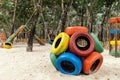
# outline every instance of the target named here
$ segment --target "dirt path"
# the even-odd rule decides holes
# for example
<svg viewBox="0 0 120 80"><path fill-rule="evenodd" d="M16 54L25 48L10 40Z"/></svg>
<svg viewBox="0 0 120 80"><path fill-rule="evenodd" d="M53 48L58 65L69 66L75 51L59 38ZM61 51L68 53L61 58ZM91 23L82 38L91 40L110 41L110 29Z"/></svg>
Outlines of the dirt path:
<svg viewBox="0 0 120 80"><path fill-rule="evenodd" d="M51 46L48 44L44 45L46 46L41 46L38 44L34 44L33 52L26 52L26 44L19 44L13 45L13 48L11 49L4 49L0 48L0 80L120 80L120 58L116 58L112 56L108 55L108 51L106 49L102 54L104 57L104 61L102 66L98 72L88 75L83 75L81 74L77 76L65 75L55 70L55 69L52 65L49 58Z"/></svg>

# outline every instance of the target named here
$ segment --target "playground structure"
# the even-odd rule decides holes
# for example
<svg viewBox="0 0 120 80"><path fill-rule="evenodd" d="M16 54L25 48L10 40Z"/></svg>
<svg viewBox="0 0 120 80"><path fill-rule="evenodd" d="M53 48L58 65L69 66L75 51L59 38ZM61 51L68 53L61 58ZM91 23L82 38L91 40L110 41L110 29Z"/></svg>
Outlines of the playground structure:
<svg viewBox="0 0 120 80"><path fill-rule="evenodd" d="M109 54L116 57L120 57L120 50L119 52L120 40L119 36L120 34L120 28L119 30L118 26L120 22L120 17L112 17L114 18L110 18L109 23L110 23L109 30Z"/></svg>
<svg viewBox="0 0 120 80"><path fill-rule="evenodd" d="M3 43L6 39L6 33L2 31L0 31L0 42Z"/></svg>
<svg viewBox="0 0 120 80"><path fill-rule="evenodd" d="M100 68L103 62L103 57L100 53L104 52L102 51L104 50L97 37L94 33L90 33L88 32L88 28L81 26L74 26L72 27L67 27L65 31L60 33L56 36L52 45L52 47L50 55L50 59L53 65L56 69L57 70L64 74L77 75L79 75L81 72L82 71L86 74L90 74L98 71Z"/></svg>
<svg viewBox="0 0 120 80"><path fill-rule="evenodd" d="M21 25L8 39L3 43L2 47L8 49L12 48L12 43L15 37L23 31L24 29L28 31L29 33L30 29L29 30L28 26L24 25ZM35 34L34 37L38 42L39 44L44 45L46 44Z"/></svg>

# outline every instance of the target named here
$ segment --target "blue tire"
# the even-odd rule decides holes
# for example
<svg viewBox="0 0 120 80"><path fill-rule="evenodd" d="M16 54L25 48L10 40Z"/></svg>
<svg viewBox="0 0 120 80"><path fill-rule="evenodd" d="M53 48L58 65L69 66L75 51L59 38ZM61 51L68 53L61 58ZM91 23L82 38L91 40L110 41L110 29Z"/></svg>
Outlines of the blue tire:
<svg viewBox="0 0 120 80"><path fill-rule="evenodd" d="M48 40L48 42L51 46L53 42L53 40Z"/></svg>
<svg viewBox="0 0 120 80"><path fill-rule="evenodd" d="M120 29L116 32L118 32L119 35L120 33Z"/></svg>
<svg viewBox="0 0 120 80"><path fill-rule="evenodd" d="M110 34L114 35L115 34L115 30L111 29L110 32Z"/></svg>
<svg viewBox="0 0 120 80"><path fill-rule="evenodd" d="M56 64L57 68L60 72L64 74L77 75L81 72L82 68L82 63L81 59L74 54L73 54L69 52L64 52L64 53L60 55L57 59Z"/></svg>

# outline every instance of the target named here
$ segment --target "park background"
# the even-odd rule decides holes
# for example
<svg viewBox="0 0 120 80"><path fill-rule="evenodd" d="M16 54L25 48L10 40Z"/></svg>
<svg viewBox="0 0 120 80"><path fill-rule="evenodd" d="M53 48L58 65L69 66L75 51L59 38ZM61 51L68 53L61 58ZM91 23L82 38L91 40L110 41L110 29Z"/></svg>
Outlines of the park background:
<svg viewBox="0 0 120 80"><path fill-rule="evenodd" d="M109 39L108 35L109 31L109 20L111 17L115 17L119 16L119 12L120 2L119 0L100 0L102 1L96 0L49 0L51 1L45 0L31 0L27 1L21 0L1 0L0 3L0 30L6 33L8 38L11 34L12 34L22 25L27 25L31 30L31 32L24 31L16 37L18 38L16 39L33 39L34 34L37 34L40 38L45 39L46 42L47 40L47 36L51 31L53 35L54 34L57 34L65 30L66 27L73 26L84 26L88 28L90 32L93 32L98 36L99 40L106 43ZM32 40L27 40L29 41L28 44L32 45Z"/></svg>
<svg viewBox="0 0 120 80"><path fill-rule="evenodd" d="M117 17L120 15L119 13L120 1L118 0L25 0L0 0L0 32L5 32L7 38L12 34L22 25L26 25L30 28L29 32L24 30L18 35L17 36L16 40L13 41L13 47L14 48L5 50L7 49L0 48L0 80L68 80L66 79L72 80L76 80L80 79L85 80L119 80L120 75L120 58L116 58L110 55L109 54L108 48L109 32L109 19L112 17ZM65 30L65 28L70 26L84 26L88 28L90 32L94 32L104 47L105 49L103 53L102 54L104 58L104 61L102 66L99 71L93 74L87 75L81 75L75 76L65 75L55 70L50 61L49 56L51 48L51 45L47 44L48 38L48 34L51 32L55 35ZM46 41L46 45L40 45L34 41L34 37L33 39L34 34L37 34L45 43ZM33 52L26 52L26 48L30 47L29 46L32 46L31 51ZM35 42L34 44L32 43Z"/></svg>

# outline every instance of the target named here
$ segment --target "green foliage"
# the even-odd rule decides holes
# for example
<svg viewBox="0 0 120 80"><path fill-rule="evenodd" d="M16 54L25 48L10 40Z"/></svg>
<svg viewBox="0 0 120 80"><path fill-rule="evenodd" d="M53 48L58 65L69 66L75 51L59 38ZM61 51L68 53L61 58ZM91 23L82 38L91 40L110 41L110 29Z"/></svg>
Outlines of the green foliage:
<svg viewBox="0 0 120 80"><path fill-rule="evenodd" d="M92 9L93 17L92 21L94 24L92 25L97 26L98 24L98 22L102 22L105 15L106 10L113 6L110 12L109 12L112 16L116 16L116 14L120 15L119 12L120 14L119 6L120 8L120 0L92 0L95 2L91 2L91 0L73 0L72 7L71 5L70 12L68 14L67 24L68 22L70 26L71 25L79 25L77 24L81 23L83 17L83 20L86 25L87 23L87 21L86 21L89 17L87 9L87 6L89 10L90 8L92 3L94 4ZM57 28L60 24L61 23L62 11L61 2L62 0L42 0L42 8L40 16L39 15L39 20L37 26L37 30L42 30L40 29L44 26L43 25L47 26L44 28L50 29L57 30ZM35 9L33 0L18 0L16 13L15 28L16 29L21 25L25 24L27 20L28 20ZM4 28L7 32L11 31L9 30L12 24L13 13L14 11L15 0L3 0L1 1L0 2L1 3L0 6L1 7L0 14L0 28ZM66 3L67 5L69 0L63 0L65 6L63 7L66 7ZM114 3L119 2L116 4ZM35 5L37 4L36 2ZM103 23L106 24L108 23ZM107 14L106 16L108 16ZM38 31L37 33L39 33ZM86 1L88 2L85 2ZM116 5L113 5L114 4Z"/></svg>
<svg viewBox="0 0 120 80"><path fill-rule="evenodd" d="M34 11L34 5L32 1L34 0L31 0L27 1L29 0L23 1L25 0L20 0L18 1L17 10L17 14L16 12L17 16L17 17L19 24L25 24L28 19L29 19L31 15Z"/></svg>
<svg viewBox="0 0 120 80"><path fill-rule="evenodd" d="M105 3L106 7L110 7L113 3L114 2L116 1L114 0L105 0Z"/></svg>

